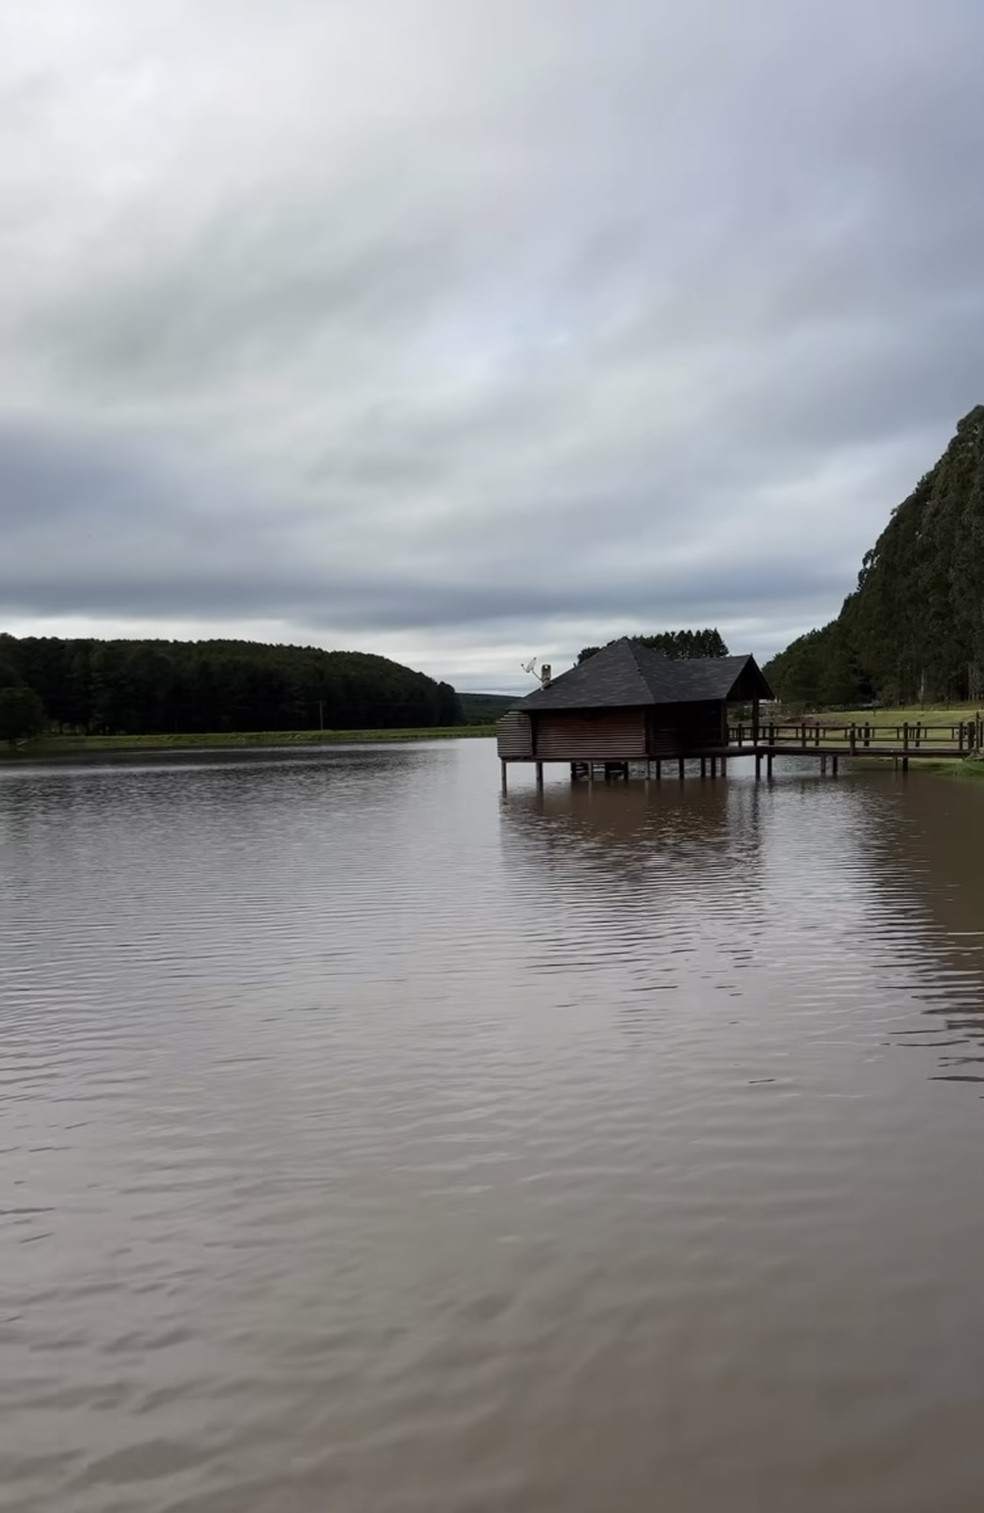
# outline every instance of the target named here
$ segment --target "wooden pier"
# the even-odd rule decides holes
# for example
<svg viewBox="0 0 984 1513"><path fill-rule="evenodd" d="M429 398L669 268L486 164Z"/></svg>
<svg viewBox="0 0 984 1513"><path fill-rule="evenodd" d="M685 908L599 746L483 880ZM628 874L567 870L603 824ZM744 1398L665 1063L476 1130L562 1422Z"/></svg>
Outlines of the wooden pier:
<svg viewBox="0 0 984 1513"><path fill-rule="evenodd" d="M841 759L891 761L897 770L908 771L910 760L958 761L984 749L984 716L978 714L967 720L947 723L915 722L888 724L813 719L764 723L758 728L746 722L727 726L727 741L714 743L671 756L659 756L640 761L634 754L621 759L569 761L571 781L620 781L635 777L658 782L671 775L683 781L689 768L702 779L726 776L728 759L754 758L756 778L772 777L776 758L795 757L816 759L821 773L839 776ZM513 758L535 767L538 785L543 783L544 760ZM503 782L505 786L507 763L503 761Z"/></svg>
<svg viewBox="0 0 984 1513"><path fill-rule="evenodd" d="M890 760L907 771L910 759L943 760L960 760L981 749L984 744L984 717L977 713L970 719L947 723L913 722L882 724L872 721L847 723L833 718L778 722L772 721L762 725L743 724L729 725L727 754L755 756L757 771L764 759L770 770L775 757L792 755L817 757L825 771L829 765L836 776L840 757Z"/></svg>

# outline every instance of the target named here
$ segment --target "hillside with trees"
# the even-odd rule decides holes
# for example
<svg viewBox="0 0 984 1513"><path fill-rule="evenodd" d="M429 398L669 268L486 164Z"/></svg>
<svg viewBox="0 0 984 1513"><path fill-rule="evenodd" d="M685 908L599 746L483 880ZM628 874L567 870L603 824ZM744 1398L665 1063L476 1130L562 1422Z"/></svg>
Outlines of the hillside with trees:
<svg viewBox="0 0 984 1513"><path fill-rule="evenodd" d="M51 727L61 732L128 735L449 726L463 722L456 690L379 655L235 641L95 640L0 636L0 690L32 690ZM9 724L26 701L9 697Z"/></svg>
<svg viewBox="0 0 984 1513"><path fill-rule="evenodd" d="M478 725L494 723L516 703L519 696L502 694L462 691L458 696L461 705L464 721L468 725Z"/></svg>
<svg viewBox="0 0 984 1513"><path fill-rule="evenodd" d="M896 509L872 549L865 554L856 586L834 621L797 639L765 667L765 673L780 699L816 706L850 706L876 702L901 705L913 702L980 700L984 695L984 406L977 406L959 422L955 436L940 459Z"/></svg>

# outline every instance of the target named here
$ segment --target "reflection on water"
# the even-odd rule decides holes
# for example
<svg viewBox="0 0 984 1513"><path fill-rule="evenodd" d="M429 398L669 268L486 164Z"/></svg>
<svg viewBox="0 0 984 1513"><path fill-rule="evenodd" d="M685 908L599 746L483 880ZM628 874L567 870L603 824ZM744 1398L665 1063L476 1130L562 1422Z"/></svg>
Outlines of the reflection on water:
<svg viewBox="0 0 984 1513"><path fill-rule="evenodd" d="M864 773L834 781L794 767L758 786L738 762L726 782L498 788L493 744L317 751L287 758L0 770L0 1088L4 1194L0 1265L5 1370L0 1377L0 1508L138 1513L470 1509L889 1513L978 1510L984 1477L977 1422L984 1353L979 1157L984 999L984 792L972 784Z"/></svg>

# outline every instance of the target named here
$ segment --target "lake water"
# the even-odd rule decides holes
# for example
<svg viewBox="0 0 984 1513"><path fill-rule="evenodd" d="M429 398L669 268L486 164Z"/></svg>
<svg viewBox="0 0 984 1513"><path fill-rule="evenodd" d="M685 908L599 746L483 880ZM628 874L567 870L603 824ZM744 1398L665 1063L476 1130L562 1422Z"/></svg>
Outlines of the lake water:
<svg viewBox="0 0 984 1513"><path fill-rule="evenodd" d="M727 781L575 787L557 777L540 798L515 768L503 800L493 742L479 741L187 761L0 768L0 1508L75 1513L980 1513L984 1498L984 785L887 772L824 779L791 763L767 786L734 762Z"/></svg>

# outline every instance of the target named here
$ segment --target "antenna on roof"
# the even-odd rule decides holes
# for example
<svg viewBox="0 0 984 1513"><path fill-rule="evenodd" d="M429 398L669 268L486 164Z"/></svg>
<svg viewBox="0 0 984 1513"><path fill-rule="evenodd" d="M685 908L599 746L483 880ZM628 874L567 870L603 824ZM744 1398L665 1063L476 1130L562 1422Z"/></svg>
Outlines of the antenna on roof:
<svg viewBox="0 0 984 1513"><path fill-rule="evenodd" d="M521 664L522 670L529 675L538 678L542 687L547 687L552 679L552 669L550 664L542 664L538 674L536 670L537 657L533 657L527 662Z"/></svg>

